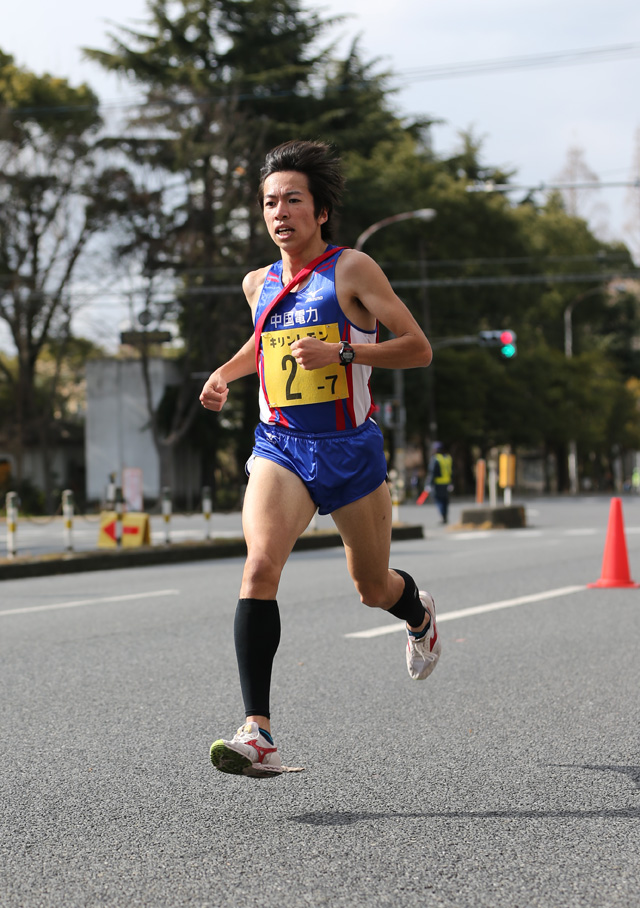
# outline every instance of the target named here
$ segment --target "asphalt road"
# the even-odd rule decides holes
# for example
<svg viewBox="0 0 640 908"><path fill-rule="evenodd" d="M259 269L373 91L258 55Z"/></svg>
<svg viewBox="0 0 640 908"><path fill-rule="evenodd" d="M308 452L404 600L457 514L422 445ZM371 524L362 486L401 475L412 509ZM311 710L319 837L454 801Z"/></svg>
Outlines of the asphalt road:
<svg viewBox="0 0 640 908"><path fill-rule="evenodd" d="M463 532L436 527L434 509L419 510L429 529L425 540L393 543L392 564L410 571L436 598L443 649L441 663L427 682L412 682L405 671L403 634L391 617L360 605L348 580L341 549L292 555L279 593L283 630L272 695L274 733L285 763L306 771L260 782L218 774L207 761L210 742L221 735L230 737L243 718L231 635L241 564L238 559L9 581L0 584L1 847L0 904L3 908L135 908L217 908L250 904L266 908L414 906L469 908L631 908L640 904L640 589L585 589L600 576L610 502L605 498L531 503L527 530ZM624 518L631 573L640 582L640 501L624 499Z"/></svg>

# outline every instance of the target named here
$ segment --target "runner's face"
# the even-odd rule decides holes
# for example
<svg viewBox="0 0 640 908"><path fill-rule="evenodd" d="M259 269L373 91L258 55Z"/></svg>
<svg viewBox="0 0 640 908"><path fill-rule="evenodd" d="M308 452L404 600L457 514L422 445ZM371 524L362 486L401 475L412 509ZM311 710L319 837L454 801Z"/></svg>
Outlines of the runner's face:
<svg viewBox="0 0 640 908"><path fill-rule="evenodd" d="M327 216L324 210L316 217L314 210L314 200L308 187L308 180L305 174L294 171L275 172L267 177L264 184L263 214L270 236L281 249L291 252L304 247L321 235L321 225L326 222Z"/></svg>

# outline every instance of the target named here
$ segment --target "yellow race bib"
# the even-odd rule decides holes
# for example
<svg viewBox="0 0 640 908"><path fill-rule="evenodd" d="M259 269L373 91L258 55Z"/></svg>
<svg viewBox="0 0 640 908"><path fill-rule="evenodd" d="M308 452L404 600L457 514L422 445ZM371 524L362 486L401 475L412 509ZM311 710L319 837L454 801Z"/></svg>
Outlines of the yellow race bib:
<svg viewBox="0 0 640 908"><path fill-rule="evenodd" d="M349 394L346 377L346 369L339 364L331 364L320 369L306 370L299 366L291 352L291 343L305 337L315 337L323 341L338 343L340 339L338 323L327 324L310 327L297 327L286 330L262 333L262 341L265 385L268 399L271 406L280 407L312 404L347 398Z"/></svg>

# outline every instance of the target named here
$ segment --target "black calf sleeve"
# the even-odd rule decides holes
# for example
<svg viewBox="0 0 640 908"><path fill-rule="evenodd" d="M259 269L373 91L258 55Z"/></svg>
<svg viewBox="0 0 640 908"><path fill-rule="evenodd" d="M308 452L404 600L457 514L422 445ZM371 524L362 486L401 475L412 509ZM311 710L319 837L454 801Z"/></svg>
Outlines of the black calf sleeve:
<svg viewBox="0 0 640 908"><path fill-rule="evenodd" d="M407 573L399 569L391 568L405 580L405 588L399 600L388 612L398 618L407 622L410 627L419 627L425 619L425 610L419 598L419 592L416 584L412 577Z"/></svg>
<svg viewBox="0 0 640 908"><path fill-rule="evenodd" d="M273 661L279 644L281 628L277 600L263 600L248 598L238 600L234 623L234 638L242 693L245 709L245 715L260 715L269 718L271 677Z"/></svg>

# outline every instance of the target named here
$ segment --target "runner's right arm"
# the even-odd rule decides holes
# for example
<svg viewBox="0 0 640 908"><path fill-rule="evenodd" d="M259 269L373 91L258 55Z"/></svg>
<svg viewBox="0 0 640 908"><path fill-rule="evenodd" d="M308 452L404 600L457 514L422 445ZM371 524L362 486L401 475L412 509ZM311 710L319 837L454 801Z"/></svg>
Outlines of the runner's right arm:
<svg viewBox="0 0 640 908"><path fill-rule="evenodd" d="M218 412L223 408L228 396L228 384L237 379L256 372L255 353L255 341L253 333L250 338L234 356L211 374L204 385L199 400L205 408ZM248 302L253 312L268 269L260 269L246 274L242 286Z"/></svg>

